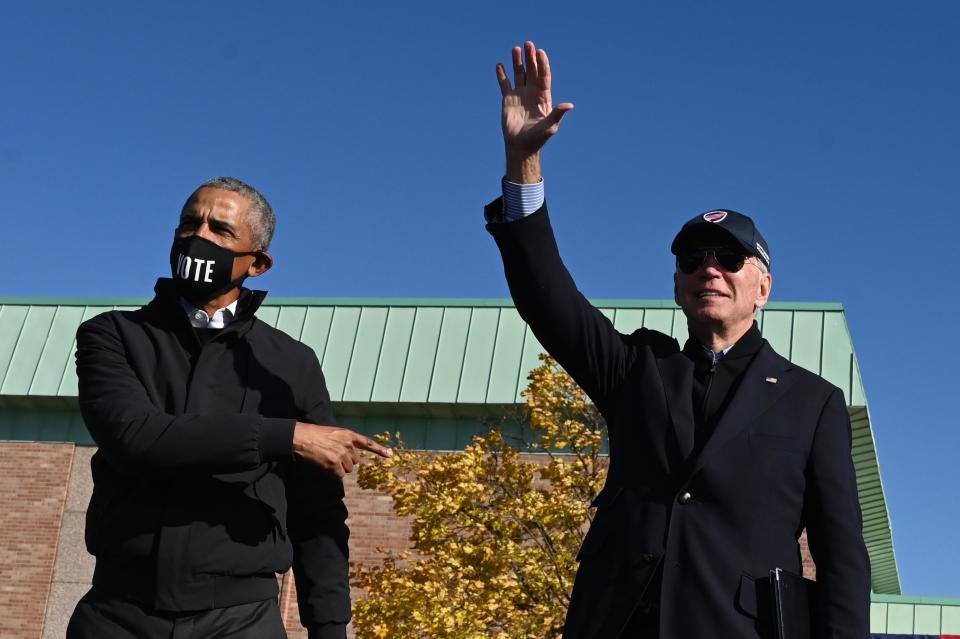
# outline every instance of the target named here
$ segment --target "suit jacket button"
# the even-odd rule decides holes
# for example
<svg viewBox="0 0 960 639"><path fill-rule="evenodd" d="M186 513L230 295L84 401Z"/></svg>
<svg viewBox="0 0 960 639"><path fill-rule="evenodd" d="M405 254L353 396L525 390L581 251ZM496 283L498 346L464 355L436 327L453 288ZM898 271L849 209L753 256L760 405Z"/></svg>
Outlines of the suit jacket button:
<svg viewBox="0 0 960 639"><path fill-rule="evenodd" d="M643 553L640 558L643 563L651 563L655 560L655 555L651 553Z"/></svg>
<svg viewBox="0 0 960 639"><path fill-rule="evenodd" d="M692 498L692 496L689 492L685 492L678 496L678 500L679 504L684 505L690 502Z"/></svg>

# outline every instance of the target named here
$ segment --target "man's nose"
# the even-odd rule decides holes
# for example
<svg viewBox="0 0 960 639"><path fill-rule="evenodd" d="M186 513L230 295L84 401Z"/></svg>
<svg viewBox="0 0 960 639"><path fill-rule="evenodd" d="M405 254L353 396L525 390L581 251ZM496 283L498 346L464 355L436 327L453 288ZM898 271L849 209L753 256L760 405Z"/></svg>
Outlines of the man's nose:
<svg viewBox="0 0 960 639"><path fill-rule="evenodd" d="M713 251L709 251L699 269L706 275L710 277L720 277L722 274L722 269Z"/></svg>
<svg viewBox="0 0 960 639"><path fill-rule="evenodd" d="M214 237L212 232L209 226L206 221L202 221L197 227L191 235L199 237L210 241L214 241Z"/></svg>

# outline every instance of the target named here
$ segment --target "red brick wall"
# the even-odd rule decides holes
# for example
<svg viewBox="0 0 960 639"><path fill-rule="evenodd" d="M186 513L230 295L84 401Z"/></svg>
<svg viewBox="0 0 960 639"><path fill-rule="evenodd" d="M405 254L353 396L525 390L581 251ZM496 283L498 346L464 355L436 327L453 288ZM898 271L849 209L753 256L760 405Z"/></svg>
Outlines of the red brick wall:
<svg viewBox="0 0 960 639"><path fill-rule="evenodd" d="M365 490L358 487L355 472L344 479L346 497L345 502L349 512L347 523L350 528L350 562L363 563L379 560L380 554L375 551L379 546L397 552L409 548L410 527L408 521L393 514L391 497L381 492ZM306 633L300 624L294 582L292 574L284 576L280 599L280 605L288 631L290 639L306 639ZM359 593L355 590L352 596L357 597Z"/></svg>
<svg viewBox="0 0 960 639"><path fill-rule="evenodd" d="M799 541L800 545L803 569L803 576L816 580L816 567L811 556L807 541L806 531L804 530Z"/></svg>
<svg viewBox="0 0 960 639"><path fill-rule="evenodd" d="M41 636L57 551L57 547L74 450L73 444L35 444L0 442L0 637L7 639L37 639ZM345 481L347 507L350 511L351 559L356 562L378 561L376 547L384 547L397 551L409 548L409 523L393 515L391 499L382 493L362 490L356 485L356 474L351 474ZM292 576L283 576L280 605L292 639L306 639L306 634L300 627ZM61 539L61 553L85 555L81 537L78 533L73 539ZM804 536L801 540L805 575L814 577L815 571ZM88 464L74 472L74 478L89 474ZM72 608L71 604L65 606L67 615Z"/></svg>
<svg viewBox="0 0 960 639"><path fill-rule="evenodd" d="M7 639L35 639L41 636L57 550L57 546L74 448L74 444L42 444L1 442L0 447L0 564L0 637Z"/></svg>

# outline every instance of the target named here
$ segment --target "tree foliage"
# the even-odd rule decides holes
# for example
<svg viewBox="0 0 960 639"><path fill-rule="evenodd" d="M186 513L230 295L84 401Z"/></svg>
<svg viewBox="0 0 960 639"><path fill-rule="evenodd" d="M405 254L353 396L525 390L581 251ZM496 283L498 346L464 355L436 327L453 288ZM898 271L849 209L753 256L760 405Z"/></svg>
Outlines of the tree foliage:
<svg viewBox="0 0 960 639"><path fill-rule="evenodd" d="M560 636L576 568L575 556L592 515L587 504L603 485L607 459L600 454L604 423L583 392L551 357L540 355L541 365L531 372L521 417L530 435L511 439L499 425L473 440L463 452L444 454L413 451L402 445L399 433L383 437L395 445L396 455L363 465L359 473L359 485L391 494L395 512L412 520L412 551L393 553L379 548L383 556L379 564L354 566L353 582L367 594L354 603L354 626L360 639L552 639ZM542 454L522 457L523 450Z"/></svg>

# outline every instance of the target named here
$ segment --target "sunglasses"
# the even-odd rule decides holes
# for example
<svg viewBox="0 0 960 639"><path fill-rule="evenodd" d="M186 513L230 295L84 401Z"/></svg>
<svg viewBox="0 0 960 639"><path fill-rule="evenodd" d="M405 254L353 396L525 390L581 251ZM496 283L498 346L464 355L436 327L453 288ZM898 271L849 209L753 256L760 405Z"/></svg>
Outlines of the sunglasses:
<svg viewBox="0 0 960 639"><path fill-rule="evenodd" d="M691 274L698 270L705 262L709 255L713 255L720 267L727 272L736 273L742 269L746 259L750 256L741 251L722 247L720 248L706 248L677 255L677 267L685 274Z"/></svg>

